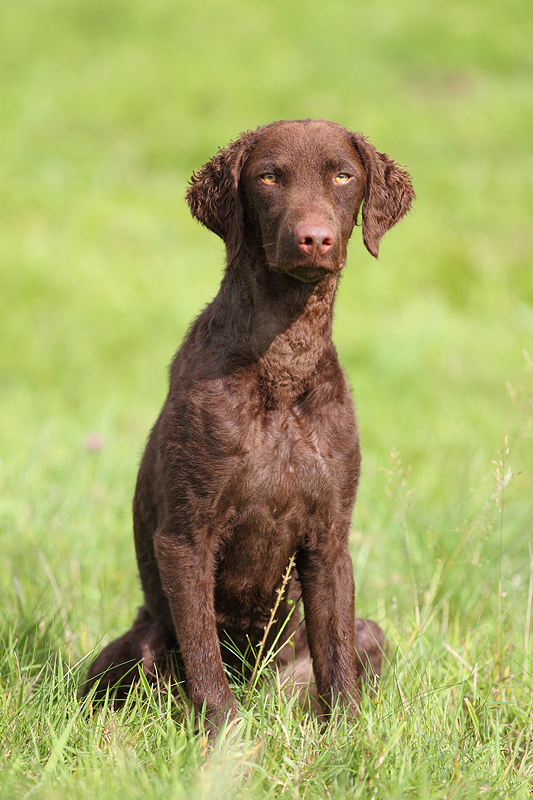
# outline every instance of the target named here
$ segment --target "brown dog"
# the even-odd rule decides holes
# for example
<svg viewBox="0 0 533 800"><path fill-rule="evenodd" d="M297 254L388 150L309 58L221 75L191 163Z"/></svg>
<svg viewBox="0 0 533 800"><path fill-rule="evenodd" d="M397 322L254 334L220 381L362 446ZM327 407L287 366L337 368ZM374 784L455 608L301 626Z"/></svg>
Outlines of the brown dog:
<svg viewBox="0 0 533 800"><path fill-rule="evenodd" d="M207 719L215 727L237 708L223 665L240 666L234 651L260 642L290 557L296 552L296 566L266 643L268 647L281 632L281 644L294 637L279 653L278 662L298 676L309 674L309 650L319 699L325 714L338 699L356 711L360 682L369 671L379 675L384 639L381 629L371 621L355 620L353 570L347 543L360 466L358 434L350 392L331 340L334 297L340 272L345 264L348 241L362 204L363 241L376 258L380 239L409 210L414 194L408 174L362 136L329 121L278 121L241 137L217 153L192 179L187 198L193 216L225 241L228 265L217 296L194 322L171 367L169 395L150 436L139 471L134 503L135 542L145 602L131 630L106 647L90 668L86 686L114 687L122 697L137 676L138 663L148 676L165 668L166 654L175 649L197 714L204 706ZM283 629L294 602L302 595L306 624L294 613Z"/></svg>

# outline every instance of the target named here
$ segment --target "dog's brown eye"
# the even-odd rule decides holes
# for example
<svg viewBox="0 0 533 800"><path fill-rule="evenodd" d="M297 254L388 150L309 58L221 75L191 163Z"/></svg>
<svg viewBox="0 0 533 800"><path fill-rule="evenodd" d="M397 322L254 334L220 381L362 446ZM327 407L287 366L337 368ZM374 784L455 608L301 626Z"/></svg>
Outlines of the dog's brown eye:
<svg viewBox="0 0 533 800"><path fill-rule="evenodd" d="M349 181L351 176L345 173L339 173L335 178L335 182L339 183L337 184L342 184L347 182L348 181Z"/></svg>
<svg viewBox="0 0 533 800"><path fill-rule="evenodd" d="M277 178L275 174L271 173L267 173L260 176L263 181L263 182L271 184L277 182Z"/></svg>

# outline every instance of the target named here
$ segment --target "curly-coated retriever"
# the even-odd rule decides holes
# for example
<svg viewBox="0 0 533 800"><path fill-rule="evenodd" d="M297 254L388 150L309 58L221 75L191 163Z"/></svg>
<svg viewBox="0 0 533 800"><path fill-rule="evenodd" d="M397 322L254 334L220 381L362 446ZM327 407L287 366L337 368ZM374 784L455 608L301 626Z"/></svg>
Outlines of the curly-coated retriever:
<svg viewBox="0 0 533 800"><path fill-rule="evenodd" d="M365 246L377 258L380 239L409 210L414 194L408 174L364 137L327 120L278 121L245 134L220 151L193 176L186 198L193 216L225 241L228 262L218 294L193 323L171 366L169 395L149 438L140 467L133 506L136 550L145 601L131 630L106 647L90 668L84 691L99 683L99 692L113 686L120 698L142 670L149 676L165 668L168 653L174 651L194 707L215 728L237 709L224 667L239 667L236 652L261 641L290 557L296 552L295 567L267 640L267 648L280 635L277 661L292 676L309 678L311 656L316 695L325 715L338 700L357 713L360 682L369 671L379 674L384 640L382 631L374 622L355 619L353 570L348 545L349 526L360 472L359 440L352 399L331 338L334 299L339 276L346 263L347 244L362 204L362 233ZM287 620L301 594L306 622L296 612Z"/></svg>

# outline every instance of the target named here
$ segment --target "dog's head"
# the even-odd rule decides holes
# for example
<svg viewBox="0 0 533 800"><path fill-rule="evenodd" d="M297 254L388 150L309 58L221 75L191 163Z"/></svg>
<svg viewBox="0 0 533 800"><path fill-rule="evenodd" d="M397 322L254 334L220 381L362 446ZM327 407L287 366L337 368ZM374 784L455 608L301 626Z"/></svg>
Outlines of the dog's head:
<svg viewBox="0 0 533 800"><path fill-rule="evenodd" d="M300 120L276 122L244 134L221 150L192 177L187 199L192 215L223 239L227 247L228 263L233 261L241 249L247 225L253 229L271 267L285 270L302 280L318 280L323 273L341 270L346 257L346 245L362 205L363 241L370 253L377 258L381 237L407 213L415 196L408 174L386 154L378 152L367 138L328 121Z"/></svg>

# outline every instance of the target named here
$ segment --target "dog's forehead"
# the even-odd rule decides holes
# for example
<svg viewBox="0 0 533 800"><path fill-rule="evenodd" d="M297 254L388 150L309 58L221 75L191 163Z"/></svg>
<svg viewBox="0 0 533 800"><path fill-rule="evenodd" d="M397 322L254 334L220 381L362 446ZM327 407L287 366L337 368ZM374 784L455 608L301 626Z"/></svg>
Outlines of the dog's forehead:
<svg viewBox="0 0 533 800"><path fill-rule="evenodd" d="M264 129L253 151L251 159L252 163L262 162L275 164L280 163L298 164L310 166L315 163L323 165L329 162L335 163L341 159L357 162L358 158L349 132L340 125L324 121L306 121L275 122Z"/></svg>

